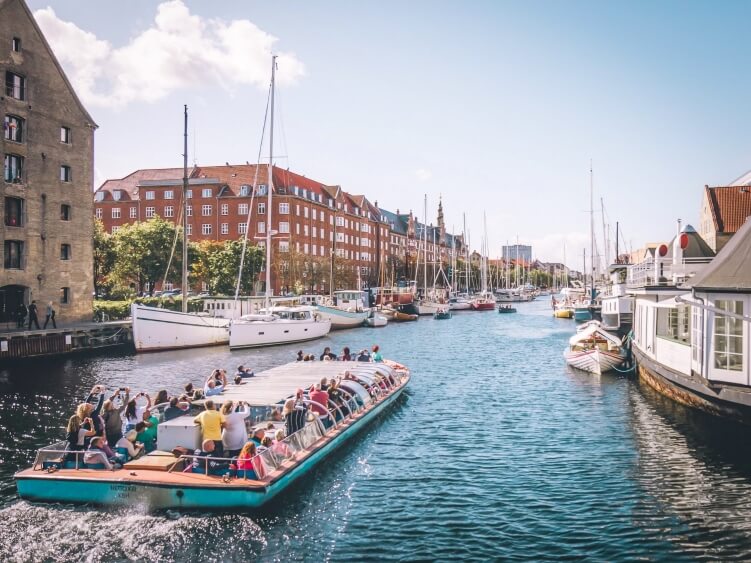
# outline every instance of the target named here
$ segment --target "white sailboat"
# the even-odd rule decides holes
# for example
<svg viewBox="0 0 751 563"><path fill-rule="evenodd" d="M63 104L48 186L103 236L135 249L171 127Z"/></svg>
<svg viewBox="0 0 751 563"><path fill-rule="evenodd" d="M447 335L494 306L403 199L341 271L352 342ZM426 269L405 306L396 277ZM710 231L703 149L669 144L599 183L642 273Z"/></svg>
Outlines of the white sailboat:
<svg viewBox="0 0 751 563"><path fill-rule="evenodd" d="M187 293L188 289L187 272L187 251L188 245L187 230L184 226L183 233L182 281L183 298L182 303L182 311L174 311L132 303L131 310L134 343L137 352L142 352L227 344L229 340L229 319L215 316L208 313L187 313ZM188 184L187 161L187 106L184 108L184 152L183 207L182 216L184 224L187 216L185 209L187 203L186 193Z"/></svg>
<svg viewBox="0 0 751 563"><path fill-rule="evenodd" d="M307 306L281 307L271 307L270 301L271 297L272 232L273 157L274 99L276 56L272 56L271 91L270 104L269 152L267 202L266 249L266 269L265 308L258 314L246 315L232 321L229 330L229 343L230 349L257 347L290 343L316 339L327 335L331 328L331 320L322 318L315 307Z"/></svg>
<svg viewBox="0 0 751 563"><path fill-rule="evenodd" d="M487 239L486 220L484 214L484 222L483 239L481 245L482 249L481 266L481 292L474 297L471 302L472 309L476 311L495 310L496 303L494 295L488 290L487 257Z"/></svg>

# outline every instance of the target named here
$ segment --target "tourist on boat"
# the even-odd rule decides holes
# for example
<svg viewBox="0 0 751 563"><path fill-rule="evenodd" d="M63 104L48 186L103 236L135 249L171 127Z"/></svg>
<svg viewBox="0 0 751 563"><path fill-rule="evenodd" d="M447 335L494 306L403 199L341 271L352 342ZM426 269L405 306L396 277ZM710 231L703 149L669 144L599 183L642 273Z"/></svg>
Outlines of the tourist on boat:
<svg viewBox="0 0 751 563"><path fill-rule="evenodd" d="M140 443L136 443L138 433L134 430L131 430L124 436L119 439L115 445L115 451L117 455L124 459L125 462L135 458L142 453L144 446Z"/></svg>
<svg viewBox="0 0 751 563"><path fill-rule="evenodd" d="M121 415L125 410L129 401L129 388L120 388L108 400L103 403L103 415L106 440L109 446L113 447L122 436L123 421ZM115 406L115 400L119 398L121 399L119 408ZM120 394L124 391L125 393L124 397Z"/></svg>
<svg viewBox="0 0 751 563"><path fill-rule="evenodd" d="M191 404L183 398L179 399L176 397L172 397L169 402L169 406L164 409L163 416L165 421L171 420L180 416L188 412Z"/></svg>
<svg viewBox="0 0 751 563"><path fill-rule="evenodd" d="M203 392L199 389L195 389L192 383L188 382L184 387L185 393L190 399L191 401L198 400L203 398Z"/></svg>
<svg viewBox="0 0 751 563"><path fill-rule="evenodd" d="M285 423L285 432L288 437L304 427L307 419L307 406L301 401L291 398L286 401L282 412Z"/></svg>
<svg viewBox="0 0 751 563"><path fill-rule="evenodd" d="M278 456L283 458L287 458L291 457L293 453L289 445L284 441L285 437L284 431L280 428L276 433L274 442L271 448L274 453Z"/></svg>
<svg viewBox="0 0 751 563"><path fill-rule="evenodd" d="M204 387L203 393L205 397L220 395L224 390L226 384L217 384L217 380L214 373L211 374L207 380Z"/></svg>
<svg viewBox="0 0 751 563"><path fill-rule="evenodd" d="M269 436L265 436L261 442L261 446L258 451L260 453L272 447L273 443L273 439Z"/></svg>
<svg viewBox="0 0 751 563"><path fill-rule="evenodd" d="M298 350L296 361L303 361L304 357L303 352L301 349L299 352Z"/></svg>
<svg viewBox="0 0 751 563"><path fill-rule="evenodd" d="M372 349L373 352L372 359L373 362L379 362L379 363L383 362L383 358L380 352L380 349L378 345L374 345Z"/></svg>
<svg viewBox="0 0 751 563"><path fill-rule="evenodd" d="M324 350L319 359L321 361L325 360L323 359L335 360L337 359L336 355L332 353L330 347L326 346Z"/></svg>
<svg viewBox="0 0 751 563"><path fill-rule="evenodd" d="M371 357L367 349L362 349L359 353L357 357L357 361L360 362L369 362L371 361Z"/></svg>
<svg viewBox="0 0 751 563"><path fill-rule="evenodd" d="M159 422L158 418L156 416L152 415L150 409L146 409L143 414L143 418L142 423L146 426L143 430L138 432L138 441L144 444L144 448L147 454L148 453L156 449L157 435L157 429Z"/></svg>
<svg viewBox="0 0 751 563"><path fill-rule="evenodd" d="M66 450L71 452L82 451L85 449L85 440L94 436L95 432L93 429L93 425L89 419L84 421L76 414L70 417L66 430L66 439L67 443ZM69 461L76 462L76 454L67 454L64 461ZM88 427L84 427L83 422L89 422ZM83 458L79 458L79 461L83 462Z"/></svg>
<svg viewBox="0 0 751 563"><path fill-rule="evenodd" d="M91 428L95 430L95 435L100 436L104 436L104 423L101 417L101 411L105 399L104 394L106 388L102 385L95 385L92 389L85 402L79 405L77 409L77 414L83 422L89 417L92 425ZM91 403L96 399L96 404Z"/></svg>
<svg viewBox="0 0 751 563"><path fill-rule="evenodd" d="M262 442L265 437L265 428L259 426L254 429L253 434L249 440L253 442L258 446L262 446Z"/></svg>
<svg viewBox="0 0 751 563"><path fill-rule="evenodd" d="M202 441L210 440L214 442L214 448L222 458L223 451L222 434L222 429L225 423L224 416L219 412L215 410L215 403L210 399L205 402L205 411L194 418L194 422L201 426L202 437Z"/></svg>
<svg viewBox="0 0 751 563"><path fill-rule="evenodd" d="M195 450L193 461L190 467L192 472L213 475L223 475L229 470L230 466L229 461L222 459L211 459L214 458L224 458L223 452L217 450L216 444L216 440L203 439L201 449Z"/></svg>
<svg viewBox="0 0 751 563"><path fill-rule="evenodd" d="M237 410L233 401L227 401L222 406L220 411L224 418L224 426L222 432L222 440L224 453L226 457L236 457L248 439L246 424L245 420L250 414L250 407L245 403L241 401L237 404Z"/></svg>
<svg viewBox="0 0 751 563"><path fill-rule="evenodd" d="M144 392L140 392L128 402L125 412L126 420L126 432L135 428L136 425L143 420L143 412L151 407L151 398ZM138 399L142 397L146 398L146 405L142 406L138 406Z"/></svg>
<svg viewBox="0 0 751 563"><path fill-rule="evenodd" d="M157 394L152 401L152 405L156 406L164 404L169 402L169 396L167 390L161 389Z"/></svg>
<svg viewBox="0 0 751 563"><path fill-rule="evenodd" d="M254 377L254 371L251 369L245 368L244 365L239 365L237 369L237 371L235 375L240 377L243 378L247 378Z"/></svg>
<svg viewBox="0 0 751 563"><path fill-rule="evenodd" d="M261 459L257 457L257 447L256 443L252 441L248 441L243 447L238 457L237 463L238 473L238 477L243 477L249 479L257 479L265 477L265 473Z"/></svg>
<svg viewBox="0 0 751 563"><path fill-rule="evenodd" d="M344 347L342 353L340 357L340 361L352 361L352 358L349 347Z"/></svg>
<svg viewBox="0 0 751 563"><path fill-rule="evenodd" d="M329 395L327 391L321 389L321 385L318 384L310 391L309 396L311 403L311 410L316 414L323 425L325 429L331 426L332 422L329 416L328 407Z"/></svg>
<svg viewBox="0 0 751 563"><path fill-rule="evenodd" d="M84 463L88 466L96 466L101 465L103 469L109 470L113 470L120 467L120 463L112 463L109 456L104 449L104 438L100 436L97 436L92 439L91 444L84 456Z"/></svg>
<svg viewBox="0 0 751 563"><path fill-rule="evenodd" d="M337 421L341 419L342 415L346 417L349 412L342 398L342 394L336 380L332 379L327 391L329 396L329 399L337 408L333 410L334 415Z"/></svg>

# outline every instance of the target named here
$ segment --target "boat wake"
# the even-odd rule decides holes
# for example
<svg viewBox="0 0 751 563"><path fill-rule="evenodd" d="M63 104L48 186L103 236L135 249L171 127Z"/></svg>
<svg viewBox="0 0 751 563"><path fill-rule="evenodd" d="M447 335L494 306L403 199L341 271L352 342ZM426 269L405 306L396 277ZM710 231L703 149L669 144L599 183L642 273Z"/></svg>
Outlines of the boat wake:
<svg viewBox="0 0 751 563"><path fill-rule="evenodd" d="M156 514L148 514L144 508L135 506L124 510L102 510L89 507L74 507L61 505L45 506L19 501L0 510L0 518L5 523L0 529L0 547L4 561L18 562L35 561L164 560L240 560L256 557L263 552L267 545L266 535L261 526L248 516L240 514L226 515L172 511ZM216 551L216 545L224 545L221 553Z"/></svg>

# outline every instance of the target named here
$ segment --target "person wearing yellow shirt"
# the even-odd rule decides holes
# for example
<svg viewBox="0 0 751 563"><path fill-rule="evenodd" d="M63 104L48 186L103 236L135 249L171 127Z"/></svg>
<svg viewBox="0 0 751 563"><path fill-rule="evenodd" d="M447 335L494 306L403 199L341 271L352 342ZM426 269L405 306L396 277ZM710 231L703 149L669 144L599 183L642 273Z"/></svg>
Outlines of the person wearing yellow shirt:
<svg viewBox="0 0 751 563"><path fill-rule="evenodd" d="M215 409L215 405L213 401L209 399L205 403L206 410L194 418L194 422L201 426L202 437L202 441L209 440L213 441L215 445L215 455L220 457L223 455L222 434L222 430L225 425L225 418L220 412Z"/></svg>

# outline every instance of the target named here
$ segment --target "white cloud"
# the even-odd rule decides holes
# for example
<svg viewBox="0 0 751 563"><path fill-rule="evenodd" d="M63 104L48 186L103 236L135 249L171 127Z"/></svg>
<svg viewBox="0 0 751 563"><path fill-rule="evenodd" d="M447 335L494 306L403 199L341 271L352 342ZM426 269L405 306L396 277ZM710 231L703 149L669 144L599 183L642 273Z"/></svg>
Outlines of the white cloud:
<svg viewBox="0 0 751 563"><path fill-rule="evenodd" d="M431 171L426 169L420 168L415 171L415 175L417 179L421 182L425 182L431 179L432 177L432 173Z"/></svg>
<svg viewBox="0 0 751 563"><path fill-rule="evenodd" d="M246 19L227 21L217 19L205 20L191 13L181 0L171 0L158 5L153 25L132 38L125 46L116 47L71 23L61 20L50 7L36 11L34 15L80 97L87 104L108 107L122 107L133 102L156 102L177 89L219 86L230 91L237 86L250 85L265 89L269 80L271 54L277 39ZM277 77L281 83L293 82L305 74L305 67L294 54L279 52Z"/></svg>

